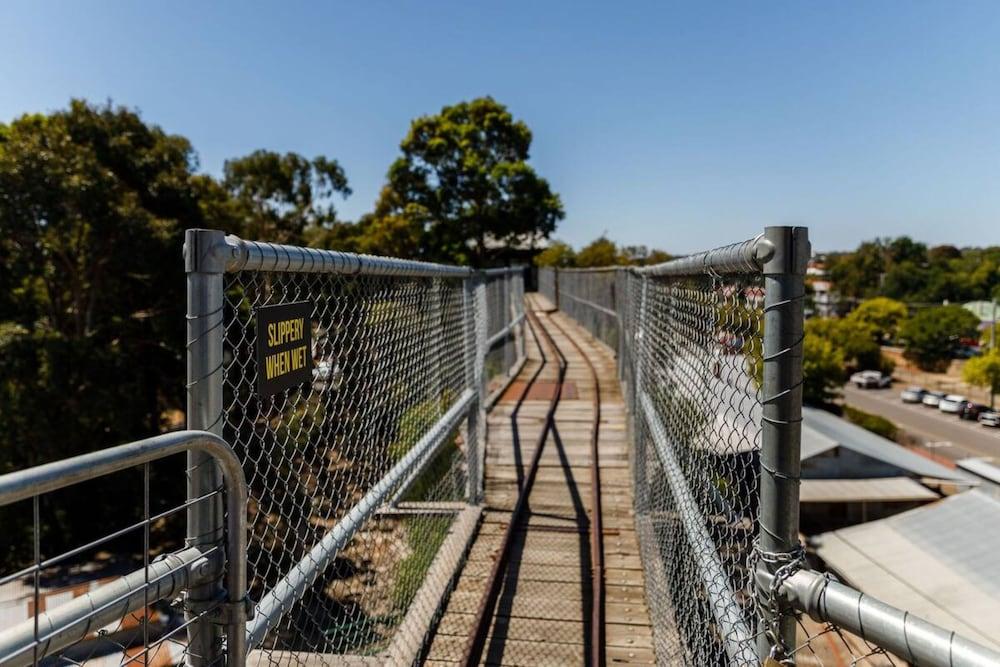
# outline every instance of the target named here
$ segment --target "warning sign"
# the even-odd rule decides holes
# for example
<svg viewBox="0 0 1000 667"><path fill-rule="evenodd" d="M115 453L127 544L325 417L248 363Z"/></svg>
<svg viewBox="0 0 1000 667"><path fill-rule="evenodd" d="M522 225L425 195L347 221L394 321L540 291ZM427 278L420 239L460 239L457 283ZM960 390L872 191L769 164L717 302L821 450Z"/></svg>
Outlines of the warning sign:
<svg viewBox="0 0 1000 667"><path fill-rule="evenodd" d="M259 307L256 312L258 392L260 396L272 395L312 380L313 363L311 349L311 302L298 302L273 306Z"/></svg>

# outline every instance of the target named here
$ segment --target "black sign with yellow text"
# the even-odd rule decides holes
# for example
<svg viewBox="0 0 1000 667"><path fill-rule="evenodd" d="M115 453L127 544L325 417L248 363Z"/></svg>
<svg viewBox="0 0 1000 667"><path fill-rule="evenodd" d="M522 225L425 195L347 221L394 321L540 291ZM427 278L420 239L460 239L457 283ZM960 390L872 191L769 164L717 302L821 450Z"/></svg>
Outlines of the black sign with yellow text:
<svg viewBox="0 0 1000 667"><path fill-rule="evenodd" d="M269 396L310 381L312 377L311 316L312 302L298 302L287 304L261 307L256 310L258 391L260 396Z"/></svg>

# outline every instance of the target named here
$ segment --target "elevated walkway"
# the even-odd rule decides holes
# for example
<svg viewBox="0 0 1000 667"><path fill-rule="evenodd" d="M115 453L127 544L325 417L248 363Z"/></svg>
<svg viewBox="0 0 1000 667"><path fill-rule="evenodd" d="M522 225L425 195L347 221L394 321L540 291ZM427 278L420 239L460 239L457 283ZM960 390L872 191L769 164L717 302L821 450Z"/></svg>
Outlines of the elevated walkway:
<svg viewBox="0 0 1000 667"><path fill-rule="evenodd" d="M562 313L550 311L545 297L529 295L528 306L565 360L566 372L553 426L547 434L525 510L512 535L508 566L504 568L502 586L489 627L481 665L585 665L593 639L593 613L591 472L594 395L599 393L601 417L598 442L604 567L604 635L606 664L653 664L652 637L634 523L627 448L626 413L612 352ZM535 331L524 367L489 415L485 475L485 508L483 521L433 639L426 665L461 664L506 529L531 462L553 394L559 390L556 354L540 331Z"/></svg>

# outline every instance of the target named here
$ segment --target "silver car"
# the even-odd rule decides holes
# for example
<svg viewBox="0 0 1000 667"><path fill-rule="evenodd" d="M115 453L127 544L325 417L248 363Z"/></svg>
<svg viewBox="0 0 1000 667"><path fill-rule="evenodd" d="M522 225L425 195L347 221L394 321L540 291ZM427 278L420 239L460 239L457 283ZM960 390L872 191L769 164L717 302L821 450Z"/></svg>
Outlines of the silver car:
<svg viewBox="0 0 1000 667"><path fill-rule="evenodd" d="M951 394L939 400L938 407L940 411L946 413L957 414L964 406L967 401L966 396Z"/></svg>
<svg viewBox="0 0 1000 667"><path fill-rule="evenodd" d="M922 404L929 407L938 407L941 400L946 395L942 392L932 391L928 391L921 400Z"/></svg>
<svg viewBox="0 0 1000 667"><path fill-rule="evenodd" d="M900 397L903 402L916 404L921 402L927 392L924 388L917 386L910 386L901 392Z"/></svg>
<svg viewBox="0 0 1000 667"><path fill-rule="evenodd" d="M979 423L983 426L993 427L995 428L1000 427L1000 412L992 411L987 411L980 414L978 418Z"/></svg>

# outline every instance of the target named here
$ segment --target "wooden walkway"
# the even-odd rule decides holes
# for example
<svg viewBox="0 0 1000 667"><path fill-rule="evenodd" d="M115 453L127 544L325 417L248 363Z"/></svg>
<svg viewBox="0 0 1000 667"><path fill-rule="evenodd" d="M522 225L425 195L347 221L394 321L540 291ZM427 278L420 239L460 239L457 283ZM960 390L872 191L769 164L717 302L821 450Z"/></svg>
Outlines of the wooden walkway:
<svg viewBox="0 0 1000 667"><path fill-rule="evenodd" d="M652 639L632 510L625 413L613 353L562 313L547 313L548 302L538 295L528 295L528 304L568 362L563 392L528 500L528 509L511 542L510 559L481 664L498 665L584 665L590 652L592 579L590 547L590 471L594 384L587 363L566 337L571 336L592 364L599 378L601 409L599 452L605 571L605 652L607 665L654 663ZM485 476L485 508L482 524L434 636L425 665L453 665L460 661L498 549L544 421L550 399L558 384L554 350L545 350L548 359L512 420L526 385L541 366L542 337L529 338L527 363L489 415Z"/></svg>

